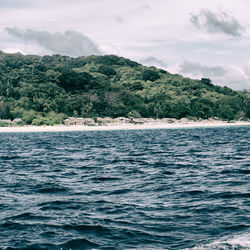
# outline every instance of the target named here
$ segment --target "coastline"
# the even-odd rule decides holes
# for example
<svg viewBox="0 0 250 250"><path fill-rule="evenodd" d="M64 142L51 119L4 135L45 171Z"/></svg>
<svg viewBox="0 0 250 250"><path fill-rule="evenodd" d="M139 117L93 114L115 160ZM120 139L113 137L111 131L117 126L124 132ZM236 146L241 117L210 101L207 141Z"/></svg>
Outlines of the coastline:
<svg viewBox="0 0 250 250"><path fill-rule="evenodd" d="M66 126L68 125L46 126L35 126L29 125L31 126L9 127L0 127L0 133L20 133L43 132L59 132L82 131L101 131L124 130L140 130L163 129L170 129L193 128L202 128L223 127L246 126L250 126L250 122L239 122L229 123L219 121L221 122L201 122L179 123L159 123L155 124L155 123L140 124L134 125L136 124L120 124L104 125L96 126L76 125Z"/></svg>

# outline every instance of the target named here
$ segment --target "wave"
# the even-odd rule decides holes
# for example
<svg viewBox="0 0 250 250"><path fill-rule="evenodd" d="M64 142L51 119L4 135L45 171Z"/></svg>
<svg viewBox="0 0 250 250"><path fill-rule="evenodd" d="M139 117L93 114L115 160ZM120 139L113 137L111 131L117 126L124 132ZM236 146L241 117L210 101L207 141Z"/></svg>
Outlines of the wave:
<svg viewBox="0 0 250 250"><path fill-rule="evenodd" d="M221 174L243 174L245 175L250 174L250 170L248 169L225 169L221 171Z"/></svg>
<svg viewBox="0 0 250 250"><path fill-rule="evenodd" d="M88 240L84 238L81 238L77 239L73 239L68 241L63 244L60 245L60 249L91 249L98 247L100 247L100 245Z"/></svg>
<svg viewBox="0 0 250 250"><path fill-rule="evenodd" d="M196 246L192 248L186 248L186 250L188 249L197 250L235 250L237 249L246 250L250 249L250 234L248 233L246 234L232 236L228 236L226 237L208 244L199 246Z"/></svg>

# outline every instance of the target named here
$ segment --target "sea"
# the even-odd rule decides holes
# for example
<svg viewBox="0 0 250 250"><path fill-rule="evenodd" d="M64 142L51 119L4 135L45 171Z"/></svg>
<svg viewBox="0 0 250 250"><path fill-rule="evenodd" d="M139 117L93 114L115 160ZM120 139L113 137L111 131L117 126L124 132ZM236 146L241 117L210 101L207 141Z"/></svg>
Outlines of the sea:
<svg viewBox="0 0 250 250"><path fill-rule="evenodd" d="M0 249L47 249L51 250L86 249L192 249L196 250L207 249L250 249L250 126L231 127L114 131L58 132L28 133L0 133Z"/></svg>

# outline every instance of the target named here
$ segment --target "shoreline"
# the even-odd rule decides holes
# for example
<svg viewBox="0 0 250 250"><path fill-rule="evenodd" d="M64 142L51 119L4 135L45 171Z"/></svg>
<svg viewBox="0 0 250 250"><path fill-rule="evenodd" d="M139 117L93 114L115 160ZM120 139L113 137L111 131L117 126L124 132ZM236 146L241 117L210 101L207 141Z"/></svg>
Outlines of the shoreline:
<svg viewBox="0 0 250 250"><path fill-rule="evenodd" d="M32 126L32 125L16 127L0 127L0 133L22 133L43 132L59 132L82 131L101 131L124 130L140 130L163 129L171 129L194 128L204 128L223 127L246 126L250 126L250 122L236 122L232 123L222 122L192 122L188 123L150 123L137 125L131 124L121 124L103 125L97 126L75 125L69 126L65 125L49 126Z"/></svg>

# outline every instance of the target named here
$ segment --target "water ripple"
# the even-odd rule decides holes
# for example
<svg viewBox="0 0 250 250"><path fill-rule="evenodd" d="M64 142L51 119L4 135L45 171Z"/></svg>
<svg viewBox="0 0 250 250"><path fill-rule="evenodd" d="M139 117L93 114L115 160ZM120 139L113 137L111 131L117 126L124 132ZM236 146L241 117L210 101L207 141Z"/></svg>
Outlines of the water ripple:
<svg viewBox="0 0 250 250"><path fill-rule="evenodd" d="M0 219L0 249L158 249L249 249L249 211L250 135L248 127L227 128L127 131L109 131L9 134L1 134L0 141Z"/></svg>

